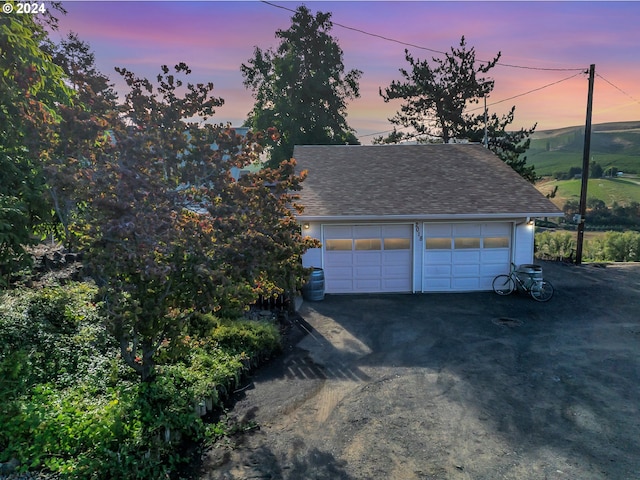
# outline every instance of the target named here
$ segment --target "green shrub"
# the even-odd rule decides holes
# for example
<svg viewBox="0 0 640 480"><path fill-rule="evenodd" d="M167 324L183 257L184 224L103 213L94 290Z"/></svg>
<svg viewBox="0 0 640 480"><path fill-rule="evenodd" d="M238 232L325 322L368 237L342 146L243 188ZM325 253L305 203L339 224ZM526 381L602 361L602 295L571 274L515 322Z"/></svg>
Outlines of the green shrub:
<svg viewBox="0 0 640 480"><path fill-rule="evenodd" d="M252 357L258 356L280 350L280 338L278 330L273 324L266 322L260 322L245 320L218 320L217 325L211 330L210 334L211 338L217 342L220 347L226 351L237 353L245 353Z"/></svg>
<svg viewBox="0 0 640 480"><path fill-rule="evenodd" d="M3 419L6 433L11 436L11 443L2 453L5 458L17 458L21 463L23 471L29 468L43 469L62 474L68 479L136 479L163 478L181 461L173 442L165 440L165 430L175 428L179 421L190 432L205 432L201 421L192 410L179 403L181 397L169 382L161 382L152 386L145 384L131 384L112 389L106 395L94 396L92 388L85 384L62 390L48 384L37 387L30 398L13 404L13 417ZM171 402L172 410L165 408Z"/></svg>
<svg viewBox="0 0 640 480"><path fill-rule="evenodd" d="M49 383L62 387L73 385L91 375L99 382L112 366L104 359L115 356L117 346L108 334L100 320L94 300L96 288L88 283L73 283L65 286L49 287L37 290L20 289L3 293L0 308L0 392L9 390L17 395L34 384ZM22 388L16 390L16 384Z"/></svg>
<svg viewBox="0 0 640 480"><path fill-rule="evenodd" d="M617 232L608 230L604 235L584 241L583 248L583 261L598 261L631 262L640 261L640 232L632 231ZM575 249L575 240L573 234L565 231L544 231L535 235L536 257L553 259L562 258L568 258Z"/></svg>
<svg viewBox="0 0 640 480"><path fill-rule="evenodd" d="M541 258L569 258L575 251L576 246L575 243L574 235L568 232L560 231L543 231L535 235L535 251L537 256Z"/></svg>
<svg viewBox="0 0 640 480"><path fill-rule="evenodd" d="M583 249L583 259L590 261L600 262L607 261L607 255L605 249L605 241L603 237L597 237L591 239L584 242Z"/></svg>
<svg viewBox="0 0 640 480"><path fill-rule="evenodd" d="M604 253L607 260L612 261L640 261L640 233L633 231L628 231L624 232L609 232L605 233L604 244Z"/></svg>
<svg viewBox="0 0 640 480"><path fill-rule="evenodd" d="M279 331L275 324L242 320L221 320L212 315L196 315L180 339L162 346L158 355L158 373L153 382L141 383L121 359L119 348L107 333L93 301L94 286L79 283L37 290L17 290L4 293L0 307L0 392L4 401L0 405L0 461L18 458L22 470L34 469L54 472L70 479L131 479L168 478L186 458L180 446L187 440L198 442L229 431L230 427L221 423L206 426L194 407L202 400L211 400L214 407L222 408L222 403L256 359L271 355L280 348Z"/></svg>

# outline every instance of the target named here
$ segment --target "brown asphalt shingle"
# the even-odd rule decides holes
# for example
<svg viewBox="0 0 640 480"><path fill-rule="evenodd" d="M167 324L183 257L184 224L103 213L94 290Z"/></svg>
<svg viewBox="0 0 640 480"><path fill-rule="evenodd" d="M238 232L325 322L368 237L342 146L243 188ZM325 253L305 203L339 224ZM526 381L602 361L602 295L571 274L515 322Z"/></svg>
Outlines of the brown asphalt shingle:
<svg viewBox="0 0 640 480"><path fill-rule="evenodd" d="M424 217L444 215L505 215L556 216L562 213L558 208L494 154L480 145L464 144L427 144L421 145L327 146L296 146L293 154L299 170L308 170L308 176L303 185L300 203L306 207L302 217L379 216L409 216Z"/></svg>

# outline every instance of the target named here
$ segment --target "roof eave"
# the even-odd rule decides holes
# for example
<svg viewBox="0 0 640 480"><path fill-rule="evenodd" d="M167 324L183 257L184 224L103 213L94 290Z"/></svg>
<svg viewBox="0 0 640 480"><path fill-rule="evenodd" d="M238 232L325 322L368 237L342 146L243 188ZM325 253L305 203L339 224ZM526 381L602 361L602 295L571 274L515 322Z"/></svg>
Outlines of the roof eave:
<svg viewBox="0 0 640 480"><path fill-rule="evenodd" d="M405 215L306 215L302 214L297 216L299 221L312 222L339 222L366 221L442 221L446 220L453 221L480 220L510 220L528 218L563 217L564 213L560 211L556 212L522 212L491 214L486 213L472 214L427 214L417 215L413 214Z"/></svg>

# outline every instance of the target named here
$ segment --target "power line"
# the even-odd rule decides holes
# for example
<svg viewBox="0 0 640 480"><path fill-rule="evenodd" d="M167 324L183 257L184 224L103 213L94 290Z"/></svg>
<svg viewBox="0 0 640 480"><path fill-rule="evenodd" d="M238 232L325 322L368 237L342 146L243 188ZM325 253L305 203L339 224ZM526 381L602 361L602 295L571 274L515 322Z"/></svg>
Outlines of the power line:
<svg viewBox="0 0 640 480"><path fill-rule="evenodd" d="M373 133L369 134L365 134L357 136L357 138L361 138L370 137L377 135L381 135L387 133L393 132L395 130L400 130L405 129L405 130L410 128L412 127L407 127L401 126L399 127L394 129L383 131Z"/></svg>
<svg viewBox="0 0 640 480"><path fill-rule="evenodd" d="M569 80L578 76L586 72L582 71L575 74L565 78L528 91L517 95L513 96L488 104L487 103L487 107L496 105L539 91ZM393 131L393 129L390 130L358 136L358 138L363 138L388 133ZM470 109L466 112L470 112L482 109L484 109L484 105ZM410 128L408 127L399 127L402 128Z"/></svg>
<svg viewBox="0 0 640 480"><path fill-rule="evenodd" d="M596 72L596 76L600 78L607 83L631 99L635 102L640 104L640 100L637 99L623 90L619 87L615 85L610 81L605 78L601 75L597 73Z"/></svg>
<svg viewBox="0 0 640 480"><path fill-rule="evenodd" d="M580 75L586 73L582 71L575 74L565 78L545 85L526 92L491 103L486 106L491 106L495 105L533 93L547 88L558 84L576 77ZM467 110L469 111L474 111L480 109L484 109L484 106L483 106Z"/></svg>
<svg viewBox="0 0 640 480"><path fill-rule="evenodd" d="M406 46L446 56L448 52L438 50L410 43L399 40L389 37L373 33L357 28L331 21L333 25L365 35ZM498 62L495 64L504 67L530 70L547 71L584 71L585 68L560 68L538 67L525 66ZM275 4L266 0L260 0L265 4L294 13L296 13L296 10L290 8ZM490 63L490 61L482 60L479 62Z"/></svg>
<svg viewBox="0 0 640 480"><path fill-rule="evenodd" d="M446 52L441 51L405 42L381 35L368 32L364 30L358 28L347 26L346 25L331 21L332 24L339 27L359 33L377 38L387 41L424 50L443 55L446 55ZM294 13L296 13L296 10L286 7L275 4L265 0L262 0L262 3Z"/></svg>

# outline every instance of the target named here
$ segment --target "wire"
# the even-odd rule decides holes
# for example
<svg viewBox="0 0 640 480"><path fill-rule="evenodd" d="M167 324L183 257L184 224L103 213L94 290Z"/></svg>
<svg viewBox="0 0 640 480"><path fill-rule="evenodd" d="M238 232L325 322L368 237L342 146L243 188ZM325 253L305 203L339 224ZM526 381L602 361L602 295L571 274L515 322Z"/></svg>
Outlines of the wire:
<svg viewBox="0 0 640 480"><path fill-rule="evenodd" d="M405 130L406 130L412 127L407 127L401 126L394 129L383 131L373 133L369 134L365 134L357 136L357 138L362 138L375 136L376 135L380 135L392 132L395 130L396 131L404 129Z"/></svg>
<svg viewBox="0 0 640 480"><path fill-rule="evenodd" d="M487 107L496 105L539 91L558 84L576 77L584 73L582 71L570 76L534 89L517 95L513 96L488 104L487 103ZM391 130L358 136L357 138L361 138L370 137L375 135L379 135L392 132L393 130ZM470 112L486 108L484 106L481 106L470 109L466 112ZM402 128L411 128L409 127L399 127Z"/></svg>
<svg viewBox="0 0 640 480"><path fill-rule="evenodd" d="M443 51L438 50L406 42L389 37L373 33L357 28L331 21L332 24L339 27L369 36L405 46L427 51L441 55L448 55L448 53ZM498 62L495 64L504 67L522 69L544 71L584 71L585 67L579 68L560 68L538 67L525 66ZM296 10L290 8L275 4L266 0L261 0L262 3L294 13L296 13ZM490 61L482 60L479 62L490 63Z"/></svg>
<svg viewBox="0 0 640 480"><path fill-rule="evenodd" d="M523 93L494 102L486 105L487 107L499 104L517 98L539 91L544 89L558 84L576 77L577 76L583 74L583 72L579 72L575 74L565 78L545 85ZM484 109L484 105L480 107L478 107L471 109L467 110L468 112L473 111L480 109Z"/></svg>
<svg viewBox="0 0 640 480"><path fill-rule="evenodd" d="M597 73L596 72L596 76L600 78L607 83L625 95L631 99L635 102L640 104L640 100L637 99L620 88L605 78L601 75Z"/></svg>

